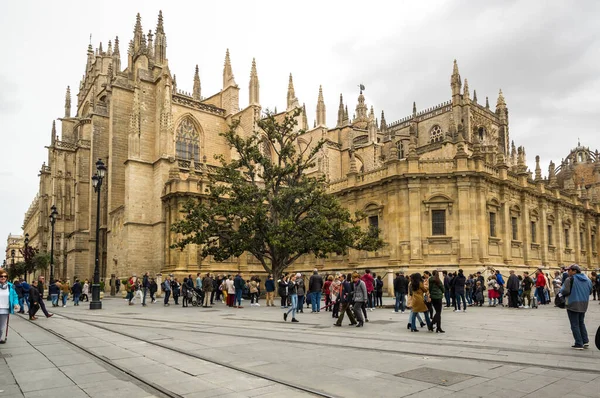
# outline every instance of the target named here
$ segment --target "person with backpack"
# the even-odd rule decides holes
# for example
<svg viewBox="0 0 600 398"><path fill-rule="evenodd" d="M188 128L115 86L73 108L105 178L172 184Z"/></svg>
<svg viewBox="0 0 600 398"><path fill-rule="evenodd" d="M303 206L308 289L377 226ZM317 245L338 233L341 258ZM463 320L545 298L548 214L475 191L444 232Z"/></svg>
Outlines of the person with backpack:
<svg viewBox="0 0 600 398"><path fill-rule="evenodd" d="M465 293L466 277L465 277L462 269L459 269L457 274L454 279L454 286L457 308L454 312L466 312L466 306L467 306L465 297ZM461 299L463 304L463 308L461 311Z"/></svg>
<svg viewBox="0 0 600 398"><path fill-rule="evenodd" d="M170 276L166 276L165 280L162 284L162 290L163 290L165 294L164 301L164 306L169 306L169 300L171 293L172 290L171 285Z"/></svg>
<svg viewBox="0 0 600 398"><path fill-rule="evenodd" d="M79 302L82 291L82 286L79 280L80 279L76 279L74 284L72 285L71 290L73 297L74 306L79 306Z"/></svg>
<svg viewBox="0 0 600 398"><path fill-rule="evenodd" d="M522 308L530 308L531 304L531 294L533 283L533 281L529 275L529 272L525 271L523 273L522 288L523 292L522 293L522 298L523 304Z"/></svg>
<svg viewBox="0 0 600 398"><path fill-rule="evenodd" d="M394 312L397 313L401 311L402 315L405 311L406 307L406 296L408 292L408 279L403 275L405 274L401 271L396 273L396 277L394 280L394 293L396 298Z"/></svg>
<svg viewBox="0 0 600 398"><path fill-rule="evenodd" d="M589 340L587 330L585 324L585 314L588 308L589 298L592 292L592 284L589 278L581 272L581 268L576 264L572 264L566 268L569 276L564 282L560 291L560 297L565 297L565 304L573 335L575 342L572 348L577 350L581 350L589 348Z"/></svg>
<svg viewBox="0 0 600 398"><path fill-rule="evenodd" d="M157 291L158 287L158 286L154 278L151 278L150 281L149 290L149 294L151 299L151 303L153 304L156 303L155 295Z"/></svg>
<svg viewBox="0 0 600 398"><path fill-rule="evenodd" d="M383 299L382 301L383 293L383 288L384 284L382 279L380 275L378 275L375 281L375 307L383 308Z"/></svg>

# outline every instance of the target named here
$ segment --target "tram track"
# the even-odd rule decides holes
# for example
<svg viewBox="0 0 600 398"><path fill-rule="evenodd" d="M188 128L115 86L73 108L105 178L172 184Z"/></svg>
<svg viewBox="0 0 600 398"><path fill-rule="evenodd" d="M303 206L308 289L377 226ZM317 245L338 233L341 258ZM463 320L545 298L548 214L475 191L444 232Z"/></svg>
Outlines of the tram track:
<svg viewBox="0 0 600 398"><path fill-rule="evenodd" d="M234 337L239 337L238 333L229 333L225 331L214 331L206 330L206 327L226 328L226 325L211 323L204 323L200 325L191 322L171 320L153 319L152 323L165 323L190 326L186 331L205 334L226 335ZM400 338L388 339L379 336L369 335L368 340L379 342L383 345L410 344L414 344L436 346L440 343L438 340L432 341L421 340L417 342L413 340ZM446 346L450 346L460 348L465 350L469 349L480 350L498 350L498 346L473 344L464 341L445 338L442 343ZM400 351L396 349L392 350L383 348L373 348L369 347L364 350L368 350L374 349L384 353L391 353L416 356L425 356L448 358L455 358L455 355L423 353L416 353L412 351ZM526 348L527 347L509 347L502 347L503 352L514 352L522 354L540 354L540 351ZM261 336L244 336L244 338L252 339L299 343L307 343L303 340L296 340L260 337ZM137 327L179 331L184 329L165 326L158 326L154 324L153 326L139 325L130 325ZM316 335L343 338L350 338L357 337L338 333L320 333L316 331L311 332ZM132 317L130 316L124 317L112 315L104 318L112 318L124 320L133 320L143 322L149 320L146 318ZM261 328L253 326L242 326L238 325L238 327L259 332L272 332L272 329ZM545 350L543 354L562 356L566 353L560 351L553 351ZM305 334L308 329L295 329L286 330L286 333L294 333ZM312 345L330 346L333 344L314 341L310 341ZM108 322L102 321L90 320L93 322ZM111 322L111 324L120 325L116 322ZM251 321L253 320L240 319L244 321ZM556 367L548 367L553 370ZM521 363L520 364L527 365L527 363ZM345 347L340 344L339 347ZM577 371L581 369L573 369Z"/></svg>
<svg viewBox="0 0 600 398"><path fill-rule="evenodd" d="M247 369L195 353L188 352L182 349L120 331L117 331L104 326L98 325L98 323L121 325L122 324L93 320L85 320L75 318L62 314L58 315L58 316L71 321L77 322L109 332L123 336L174 352L178 354L197 359L214 365L218 365L231 370L261 379L318 397L329 398L336 398L336 396L308 387L300 385ZM143 384L154 391L159 393L161 397L176 398L183 398L183 396L167 389L125 368L114 363L109 359L71 341L67 338L54 330L44 327L38 323L33 323L38 327L64 341L105 364L117 371L121 372ZM172 330L181 330L172 328Z"/></svg>

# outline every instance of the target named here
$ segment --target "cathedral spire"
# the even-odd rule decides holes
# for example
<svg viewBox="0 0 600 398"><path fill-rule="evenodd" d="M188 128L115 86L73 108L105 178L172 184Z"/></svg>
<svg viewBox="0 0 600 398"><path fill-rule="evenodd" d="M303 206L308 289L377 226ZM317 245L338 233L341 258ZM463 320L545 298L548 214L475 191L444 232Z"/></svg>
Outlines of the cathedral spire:
<svg viewBox="0 0 600 398"><path fill-rule="evenodd" d="M153 38L152 30L151 29L148 31L147 38L147 50L149 58L153 58L154 51Z"/></svg>
<svg viewBox="0 0 600 398"><path fill-rule="evenodd" d="M302 122L301 129L306 130L308 130L309 126L308 125L306 108L305 103L303 103L302 108Z"/></svg>
<svg viewBox="0 0 600 398"><path fill-rule="evenodd" d="M497 107L496 105L497 110L506 108L506 104L501 88L499 91L499 95L497 101Z"/></svg>
<svg viewBox="0 0 600 398"><path fill-rule="evenodd" d="M112 42L110 39L108 42L108 47L106 55L108 56L112 56L113 49L112 46Z"/></svg>
<svg viewBox="0 0 600 398"><path fill-rule="evenodd" d="M338 117L336 127L340 127L343 125L344 117L344 111L343 96L344 95L340 94L340 101L338 109Z"/></svg>
<svg viewBox="0 0 600 398"><path fill-rule="evenodd" d="M488 97L486 95L486 102L485 106L488 110L490 108L489 101Z"/></svg>
<svg viewBox="0 0 600 398"><path fill-rule="evenodd" d="M541 169L540 164L540 159L539 155L535 157L536 164L535 171L535 181L541 181L542 179Z"/></svg>
<svg viewBox="0 0 600 398"><path fill-rule="evenodd" d="M453 68L453 72L451 76L452 101L454 106L459 105L460 101L460 95L461 85L462 85L458 67L456 59L455 58Z"/></svg>
<svg viewBox="0 0 600 398"><path fill-rule="evenodd" d="M167 48L166 40L166 36L164 31L163 22L163 18L162 11L159 11L157 26L155 30L154 51L155 63L159 65L164 65L166 62L166 46Z"/></svg>
<svg viewBox="0 0 600 398"><path fill-rule="evenodd" d="M323 96L322 87L321 85L319 88L318 100L317 105L317 126L320 127L325 127L326 125L326 109Z"/></svg>
<svg viewBox="0 0 600 398"><path fill-rule="evenodd" d="M230 57L229 49L227 49L225 58L223 74L223 89L225 89L231 86L236 86L233 73L231 64Z"/></svg>
<svg viewBox="0 0 600 398"><path fill-rule="evenodd" d="M367 112L368 112L368 108L365 102L365 98L362 92L363 91L363 87L361 84L360 88L360 92L358 98L358 103L355 110L355 117L353 123L357 127L361 129L367 128L368 121L368 117Z"/></svg>
<svg viewBox="0 0 600 398"><path fill-rule="evenodd" d="M134 28L133 49L134 54L138 54L137 53L142 50L143 44L143 35L141 23L141 17L139 13L137 13L136 18L136 23Z"/></svg>
<svg viewBox="0 0 600 398"><path fill-rule="evenodd" d="M465 77L464 83L463 98L463 99L465 102L469 102L470 100L470 95L468 83L468 81Z"/></svg>
<svg viewBox="0 0 600 398"><path fill-rule="evenodd" d="M298 99L295 95L295 93L292 75L290 72L289 79L287 95L287 110L288 112L298 107L299 105Z"/></svg>
<svg viewBox="0 0 600 398"><path fill-rule="evenodd" d="M387 131L387 126L384 114L384 112L382 109L381 116L380 130L383 132Z"/></svg>
<svg viewBox="0 0 600 398"><path fill-rule="evenodd" d="M71 97L70 86L67 86L65 98L65 112L64 116L65 118L69 118L71 113Z"/></svg>
<svg viewBox="0 0 600 398"><path fill-rule="evenodd" d="M200 101L201 97L201 87L199 75L199 70L198 65L196 65L195 70L193 88L193 94L192 96L195 100Z"/></svg>
<svg viewBox="0 0 600 398"><path fill-rule="evenodd" d="M94 54L93 49L91 43L88 45L87 54L87 58L86 73L89 72L92 66L94 58Z"/></svg>
<svg viewBox="0 0 600 398"><path fill-rule="evenodd" d="M473 102L477 104L477 95L476 90L474 90L473 95Z"/></svg>
<svg viewBox="0 0 600 398"><path fill-rule="evenodd" d="M413 102L413 108L412 115L413 113L413 118L416 117L417 112L416 103L417 102Z"/></svg>
<svg viewBox="0 0 600 398"><path fill-rule="evenodd" d="M346 124L349 124L350 120L349 119L349 114L347 105L345 106L344 115L344 120L342 121Z"/></svg>
<svg viewBox="0 0 600 398"><path fill-rule="evenodd" d="M256 64L255 59L253 58L250 76L249 91L249 105L253 105L260 106L259 91L259 81L257 73Z"/></svg>
<svg viewBox="0 0 600 398"><path fill-rule="evenodd" d="M54 145L56 138L57 138L56 129L55 121L53 120L52 124L51 135L51 145Z"/></svg>

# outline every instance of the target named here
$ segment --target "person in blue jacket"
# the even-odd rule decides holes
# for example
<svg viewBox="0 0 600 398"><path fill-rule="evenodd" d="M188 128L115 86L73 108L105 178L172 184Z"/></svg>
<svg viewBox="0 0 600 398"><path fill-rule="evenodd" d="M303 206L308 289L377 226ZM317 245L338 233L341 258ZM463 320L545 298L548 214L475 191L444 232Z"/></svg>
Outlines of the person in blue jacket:
<svg viewBox="0 0 600 398"><path fill-rule="evenodd" d="M565 280L560 291L559 296L564 297L572 332L575 342L572 348L577 350L581 350L589 348L589 340L587 330L584 321L589 302L589 297L592 291L592 284L589 278L585 274L581 273L581 269L578 264L573 264L566 268L569 275Z"/></svg>
<svg viewBox="0 0 600 398"><path fill-rule="evenodd" d="M6 271L3 268L0 272L0 344L5 344L7 336L8 320L10 314L14 314L15 310L19 311L19 299L17 293L14 288L13 284L8 281L8 276Z"/></svg>

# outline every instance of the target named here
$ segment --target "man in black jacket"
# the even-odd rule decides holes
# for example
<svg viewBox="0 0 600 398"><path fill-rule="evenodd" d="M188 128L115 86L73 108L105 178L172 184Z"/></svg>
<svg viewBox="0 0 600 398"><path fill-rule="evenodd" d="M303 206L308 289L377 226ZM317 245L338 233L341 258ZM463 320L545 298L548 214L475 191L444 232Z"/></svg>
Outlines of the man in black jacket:
<svg viewBox="0 0 600 398"><path fill-rule="evenodd" d="M459 269L457 274L454 278L453 282L456 302L457 306L456 312L466 312L465 288L466 278L464 274L462 269ZM461 311L461 298L463 305L463 310Z"/></svg>
<svg viewBox="0 0 600 398"><path fill-rule="evenodd" d="M341 327L344 316L344 314L347 314L350 320L350 325L355 325L357 323L352 310L351 311L352 296L353 292L351 283L345 280L345 275L341 274L339 277L341 284L341 288L340 297L337 299L341 301L342 307L337 322L333 324L336 326Z"/></svg>
<svg viewBox="0 0 600 398"><path fill-rule="evenodd" d="M445 295L446 304L445 306L446 308L450 307L451 303L450 293L450 279L447 271L442 271L443 273L443 279Z"/></svg>
<svg viewBox="0 0 600 398"><path fill-rule="evenodd" d="M323 287L323 281L322 277L318 274L318 270L314 268L313 274L309 280L309 291L311 296L312 306L312 313L320 312L321 296L322 291Z"/></svg>
<svg viewBox="0 0 600 398"><path fill-rule="evenodd" d="M408 279L405 277L403 272L397 272L394 281L394 291L396 300L394 313L398 313L400 309L402 314L405 312L406 302L406 296L408 292Z"/></svg>
<svg viewBox="0 0 600 398"><path fill-rule="evenodd" d="M48 314L44 301L44 285L45 277L41 275L38 279L37 286L36 286L39 293L39 298L38 302L39 306L40 307L47 318L48 318L54 315L49 313Z"/></svg>
<svg viewBox="0 0 600 398"><path fill-rule="evenodd" d="M509 295L509 308L519 308L518 302L519 280L517 276L513 270L509 270L510 275L507 282L507 287Z"/></svg>
<svg viewBox="0 0 600 398"><path fill-rule="evenodd" d="M31 284L30 287L29 299L30 301L28 305L29 309L29 319L34 320L39 319L35 315L40 307L40 303L42 299L40 294L37 288L38 282L34 280Z"/></svg>

